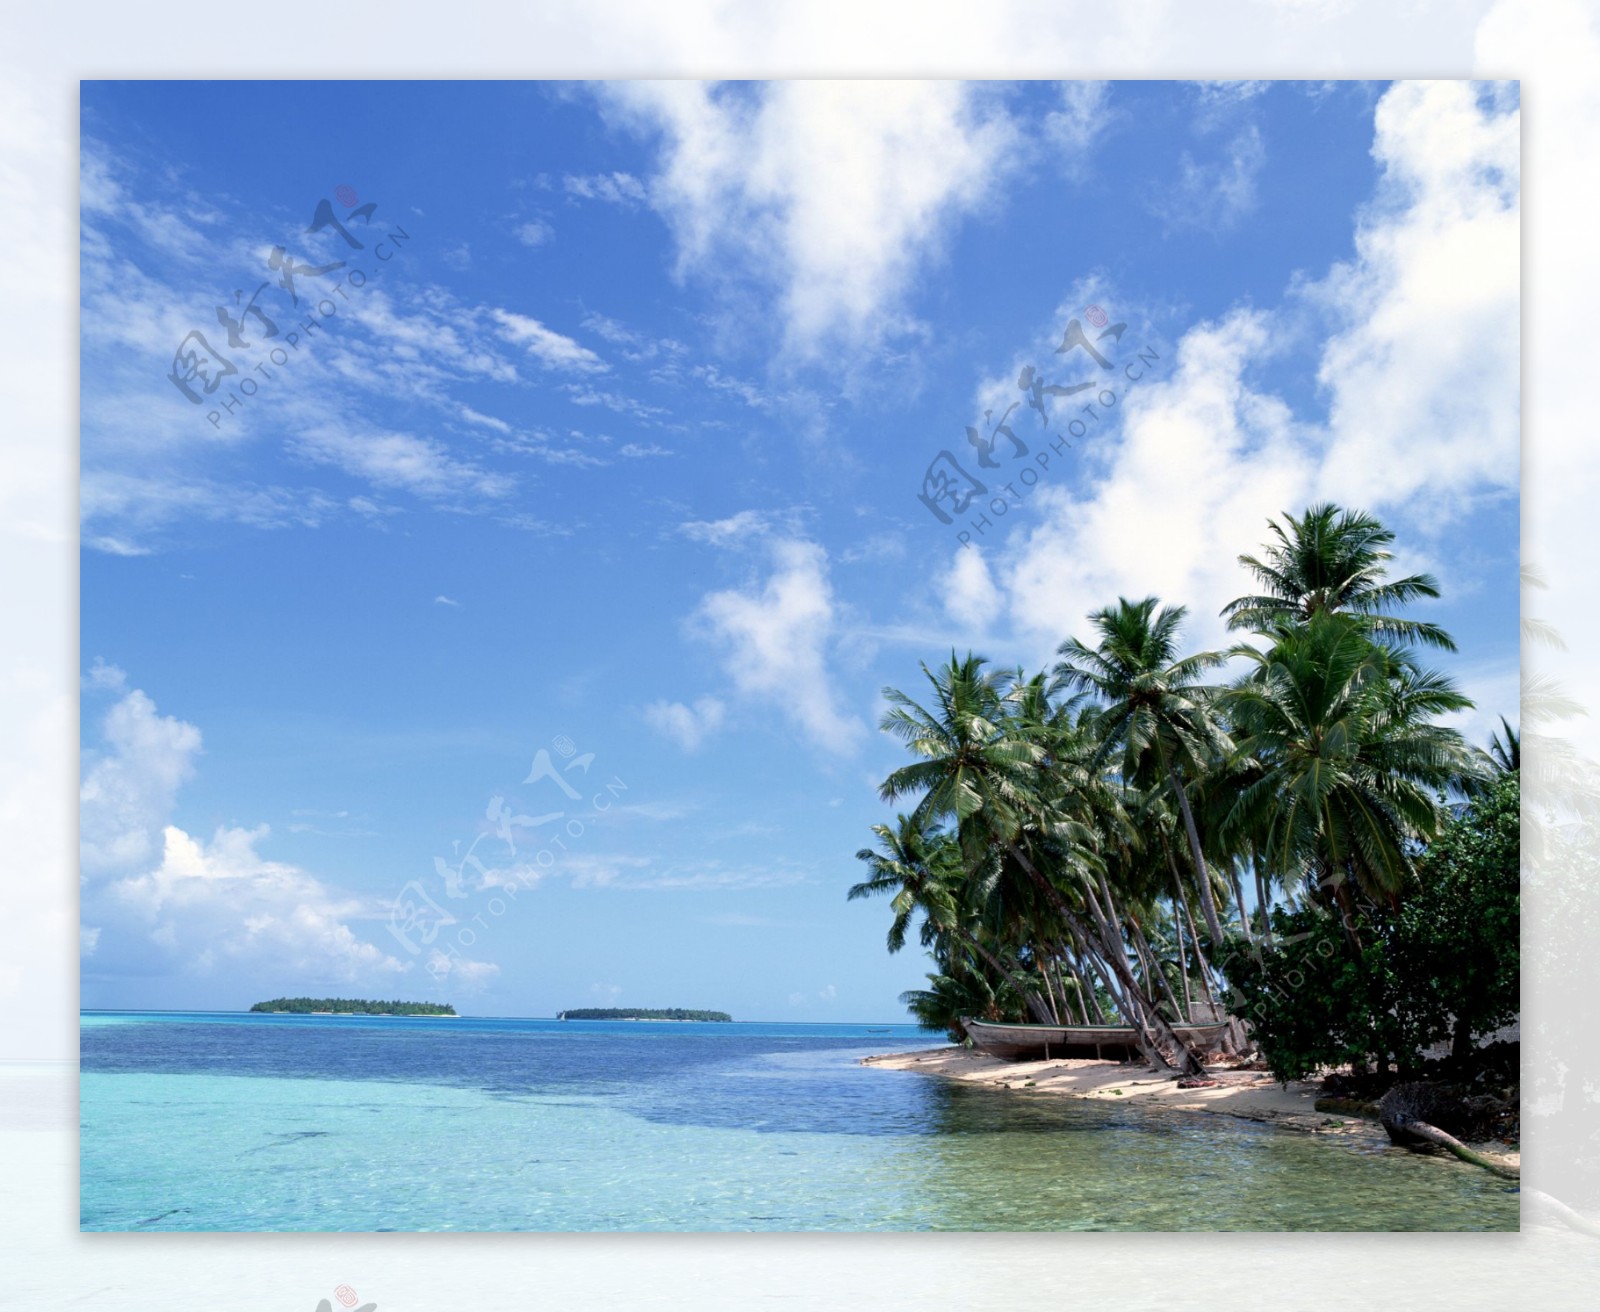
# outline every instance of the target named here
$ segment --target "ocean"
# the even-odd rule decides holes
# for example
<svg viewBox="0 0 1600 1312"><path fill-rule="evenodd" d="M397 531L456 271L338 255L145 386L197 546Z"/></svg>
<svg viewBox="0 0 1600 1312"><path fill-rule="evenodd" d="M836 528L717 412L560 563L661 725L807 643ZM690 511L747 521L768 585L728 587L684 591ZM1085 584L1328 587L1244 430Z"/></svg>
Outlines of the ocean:
<svg viewBox="0 0 1600 1312"><path fill-rule="evenodd" d="M939 1040L910 1026L600 1022L475 1018L435 1019L207 1013L82 1013L80 1227L92 1231L290 1231L1517 1230L1517 1189L1473 1167L1218 1117L1189 1116L965 1085L857 1064L865 1054L934 1046Z"/></svg>

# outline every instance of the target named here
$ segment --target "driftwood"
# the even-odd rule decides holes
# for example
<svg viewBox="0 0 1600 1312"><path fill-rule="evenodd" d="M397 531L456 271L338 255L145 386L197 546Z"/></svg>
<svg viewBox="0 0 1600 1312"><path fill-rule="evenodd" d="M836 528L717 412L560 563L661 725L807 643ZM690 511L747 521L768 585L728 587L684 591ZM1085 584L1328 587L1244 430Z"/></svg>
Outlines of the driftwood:
<svg viewBox="0 0 1600 1312"><path fill-rule="evenodd" d="M1440 1129L1421 1121L1412 1119L1403 1123L1404 1129L1418 1138L1446 1149L1462 1160L1481 1167L1505 1178L1520 1180L1520 1168L1495 1159L1474 1150Z"/></svg>
<svg viewBox="0 0 1600 1312"><path fill-rule="evenodd" d="M1441 1121L1452 1129L1465 1130L1472 1113L1464 1099L1452 1091L1432 1084L1418 1082L1398 1085L1385 1094L1378 1105L1379 1118L1392 1143L1415 1148L1420 1142L1443 1148L1462 1160L1478 1166L1504 1178L1520 1180L1520 1169L1474 1150L1434 1122Z"/></svg>

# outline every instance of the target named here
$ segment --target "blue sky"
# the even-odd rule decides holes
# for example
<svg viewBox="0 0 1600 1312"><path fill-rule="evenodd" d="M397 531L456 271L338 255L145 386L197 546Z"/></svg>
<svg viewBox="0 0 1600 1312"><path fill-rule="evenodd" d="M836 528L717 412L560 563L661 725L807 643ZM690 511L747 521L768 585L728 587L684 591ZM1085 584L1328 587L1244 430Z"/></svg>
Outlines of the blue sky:
<svg viewBox="0 0 1600 1312"><path fill-rule="evenodd" d="M83 84L82 309L83 1005L228 1008L286 991L449 999L464 1011L535 1015L579 1005L711 1006L751 1019L891 1019L925 969L916 952L884 953L885 907L843 901L898 750L875 731L885 684L909 689L951 647L1037 668L1095 605L1152 592L1189 606L1195 646L1223 641L1217 610L1246 586L1234 557L1261 544L1267 516L1326 497L1376 512L1400 534L1401 565L1437 573L1446 595L1430 612L1462 646L1446 665L1481 706L1461 723L1478 740L1517 703L1519 105L1514 85L1418 84L179 84ZM980 534L983 499L944 525L917 497L941 449L1006 497ZM964 431L1013 404L1025 365L1059 385L1097 388L1011 415L1026 456L999 442L986 473ZM191 330L236 368L212 393L174 361ZM392 934L397 898L427 911L422 895L454 921ZM1109 363L1054 349L1077 319ZM1115 397L1071 439L1072 416L1113 379ZM322 200L347 229L307 233ZM307 271L280 287L274 247ZM540 752L573 793L529 773ZM221 304L248 345L229 347Z"/></svg>

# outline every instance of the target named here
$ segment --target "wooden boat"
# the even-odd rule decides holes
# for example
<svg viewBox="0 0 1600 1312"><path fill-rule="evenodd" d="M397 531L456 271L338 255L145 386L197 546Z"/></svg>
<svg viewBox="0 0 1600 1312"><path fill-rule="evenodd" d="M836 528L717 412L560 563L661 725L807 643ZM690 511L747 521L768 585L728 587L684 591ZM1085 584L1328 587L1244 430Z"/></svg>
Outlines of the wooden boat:
<svg viewBox="0 0 1600 1312"><path fill-rule="evenodd" d="M1122 1056L1138 1051L1138 1036L1134 1027L1115 1025L1057 1025L996 1023L963 1018L962 1024L978 1049L1007 1060L1031 1060L1055 1057ZM1202 1049L1217 1045L1227 1028L1227 1022L1174 1024L1172 1028L1185 1042Z"/></svg>

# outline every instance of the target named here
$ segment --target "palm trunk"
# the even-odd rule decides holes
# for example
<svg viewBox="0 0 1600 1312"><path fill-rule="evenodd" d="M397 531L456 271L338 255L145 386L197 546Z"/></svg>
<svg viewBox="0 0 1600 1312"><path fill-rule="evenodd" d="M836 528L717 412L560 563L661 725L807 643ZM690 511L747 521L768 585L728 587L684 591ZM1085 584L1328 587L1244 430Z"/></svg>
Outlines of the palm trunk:
<svg viewBox="0 0 1600 1312"><path fill-rule="evenodd" d="M976 934L957 927L957 931L965 942L990 966L1001 982L1011 978L1012 972L982 944ZM1024 1000L1035 1020L1043 1024L1059 1023L1044 1006L1034 990L1023 989Z"/></svg>
<svg viewBox="0 0 1600 1312"><path fill-rule="evenodd" d="M1177 945L1184 998L1184 1019L1188 1021L1193 1019L1193 1006L1186 951L1181 923L1177 922L1174 915L1174 934Z"/></svg>
<svg viewBox="0 0 1600 1312"><path fill-rule="evenodd" d="M1085 967L1081 948L1074 943L1075 964L1074 969L1074 976L1078 983L1080 1001L1089 1023L1100 1024L1106 1023L1104 1013L1100 1006L1093 979Z"/></svg>
<svg viewBox="0 0 1600 1312"><path fill-rule="evenodd" d="M1211 985L1210 967L1201 947L1192 912L1171 848L1163 841L1184 919L1188 928L1196 959L1197 970L1208 1005L1215 1011L1215 998Z"/></svg>
<svg viewBox="0 0 1600 1312"><path fill-rule="evenodd" d="M1160 1049L1164 1043L1174 1049L1184 1073L1203 1074L1205 1069L1198 1055L1173 1029L1140 987L1128 963L1126 949L1099 906L1091 887L1084 886L1085 901L1100 930L1106 946L1105 963L1121 982L1128 1004L1124 1011L1128 1020L1139 1032L1142 1047L1152 1063L1162 1067L1170 1065L1162 1056Z"/></svg>
<svg viewBox="0 0 1600 1312"><path fill-rule="evenodd" d="M1242 886L1236 863L1230 863L1230 881L1233 889L1242 927L1247 943L1253 947L1255 939L1243 901Z"/></svg>
<svg viewBox="0 0 1600 1312"><path fill-rule="evenodd" d="M1218 917L1208 871L1202 852L1198 832L1187 796L1175 766L1168 764L1168 774L1170 783L1176 795L1189 843L1198 881L1204 917L1213 942L1219 945L1225 940Z"/></svg>
<svg viewBox="0 0 1600 1312"><path fill-rule="evenodd" d="M1178 1056L1185 1073L1204 1074L1204 1064L1193 1050L1158 1013L1143 994L1128 964L1125 951L1108 952L1105 964L1121 983L1130 1005L1146 1013L1146 1018L1130 1020L1148 1043L1147 1030L1154 1030L1159 1041L1170 1046ZM1081 926L1081 919L1066 902L1060 892L1017 847L1013 846L1009 850L1038 888L1045 900L1069 927ZM1084 890L1086 903L1105 928L1090 887L1086 883ZM1153 1056L1161 1056L1155 1043L1149 1042Z"/></svg>
<svg viewBox="0 0 1600 1312"><path fill-rule="evenodd" d="M1263 920L1262 933L1269 948L1274 943L1269 913L1269 896L1267 890L1267 882L1264 875L1264 866L1259 857L1259 853L1252 851L1252 865L1259 906Z"/></svg>
<svg viewBox="0 0 1600 1312"><path fill-rule="evenodd" d="M1136 947L1144 961L1147 978L1153 974L1157 985L1166 998L1180 1022L1186 1022L1188 1018L1187 1012L1181 1010L1170 984L1160 966L1137 919L1130 915L1128 918L1134 934Z"/></svg>
<svg viewBox="0 0 1600 1312"><path fill-rule="evenodd" d="M1059 1025L1061 1021L1061 1016L1055 993L1051 985L1047 962L1036 957L1036 964L1039 968L1044 985L1045 993L1054 1022Z"/></svg>

